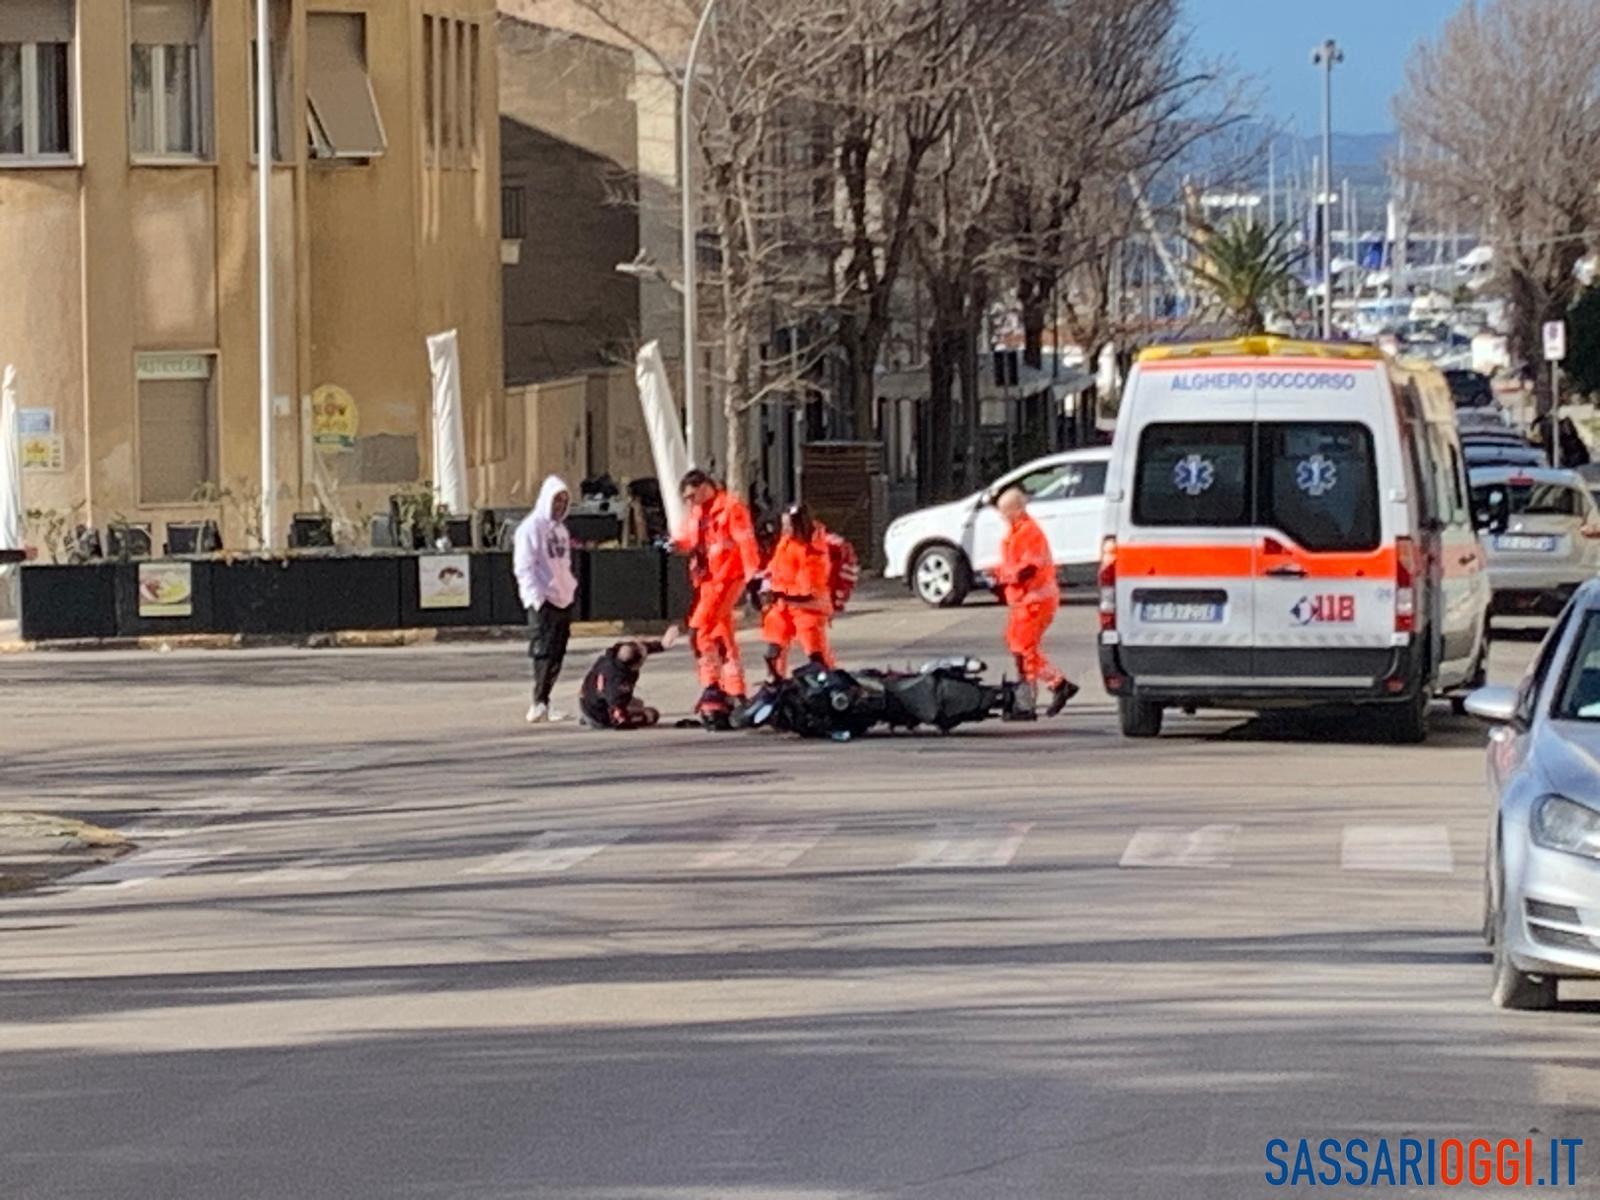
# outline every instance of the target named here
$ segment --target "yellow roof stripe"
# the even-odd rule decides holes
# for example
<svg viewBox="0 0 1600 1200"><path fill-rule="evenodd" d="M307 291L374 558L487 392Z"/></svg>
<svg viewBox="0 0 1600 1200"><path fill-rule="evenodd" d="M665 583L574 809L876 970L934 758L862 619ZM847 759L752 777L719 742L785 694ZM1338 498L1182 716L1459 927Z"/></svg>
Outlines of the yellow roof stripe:
<svg viewBox="0 0 1600 1200"><path fill-rule="evenodd" d="M1377 347L1366 343L1328 342L1294 339L1276 335L1262 335L1225 340L1148 347L1138 354L1137 361L1144 362L1233 357L1302 357L1366 361L1381 360L1384 356Z"/></svg>

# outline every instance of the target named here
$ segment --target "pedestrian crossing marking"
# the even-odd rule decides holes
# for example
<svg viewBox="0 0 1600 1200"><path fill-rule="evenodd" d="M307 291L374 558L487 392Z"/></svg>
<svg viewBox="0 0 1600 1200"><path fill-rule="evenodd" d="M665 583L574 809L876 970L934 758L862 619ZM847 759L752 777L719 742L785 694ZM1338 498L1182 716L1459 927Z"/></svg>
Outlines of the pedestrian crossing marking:
<svg viewBox="0 0 1600 1200"><path fill-rule="evenodd" d="M995 868L1007 866L1016 855L1033 827L1032 823L1009 823L943 824L936 826L933 836L926 840L911 857L898 864L898 869Z"/></svg>
<svg viewBox="0 0 1600 1200"><path fill-rule="evenodd" d="M790 825L774 824L741 826L728 840L696 857L690 866L695 870L756 869L783 869L789 867L838 828L836 823Z"/></svg>
<svg viewBox="0 0 1600 1200"><path fill-rule="evenodd" d="M1235 824L1215 824L1198 827L1164 826L1146 826L1136 830L1117 864L1123 868L1146 868L1221 869L1231 867L1235 843L1242 827Z"/></svg>
<svg viewBox="0 0 1600 1200"><path fill-rule="evenodd" d="M237 853L238 847L204 849L192 847L164 846L130 855L111 863L72 876L64 882L70 887L85 886L97 887L111 885L126 889L189 870L205 863Z"/></svg>
<svg viewBox="0 0 1600 1200"><path fill-rule="evenodd" d="M1344 826L1341 850L1341 866L1346 870L1449 874L1455 869L1447 828L1441 825L1366 824Z"/></svg>
<svg viewBox="0 0 1600 1200"><path fill-rule="evenodd" d="M318 858L308 858L274 869L242 877L239 881L242 885L253 885L289 883L313 883L336 882L347 880L367 866L363 863L337 863Z"/></svg>
<svg viewBox="0 0 1600 1200"><path fill-rule="evenodd" d="M599 831L547 831L518 848L465 871L469 875L535 874L564 872L599 854L612 845L624 840L636 831L632 828Z"/></svg>

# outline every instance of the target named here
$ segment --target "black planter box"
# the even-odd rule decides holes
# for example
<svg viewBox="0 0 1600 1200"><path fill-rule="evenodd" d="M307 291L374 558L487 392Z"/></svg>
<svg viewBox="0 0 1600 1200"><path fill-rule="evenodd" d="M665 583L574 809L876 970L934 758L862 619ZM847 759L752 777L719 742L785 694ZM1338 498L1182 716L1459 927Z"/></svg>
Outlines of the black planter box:
<svg viewBox="0 0 1600 1200"><path fill-rule="evenodd" d="M271 635L298 635L307 632L307 576L303 560L267 558L263 559L242 559L212 564L212 594L216 631L231 634Z"/></svg>
<svg viewBox="0 0 1600 1200"><path fill-rule="evenodd" d="M202 560L185 563L189 567L191 578L191 611L189 616L150 617L140 616L139 563L114 563L116 635L122 637L177 636L218 632L214 600L214 563ZM165 566L160 560L142 565Z"/></svg>
<svg viewBox="0 0 1600 1200"><path fill-rule="evenodd" d="M377 556L351 556L309 557L295 561L291 569L303 576L305 623L306 632L319 633L353 630L386 630L400 627L400 581L403 569L412 569L413 559L393 555Z"/></svg>
<svg viewBox="0 0 1600 1200"><path fill-rule="evenodd" d="M467 626L488 626L494 624L491 607L491 571L481 555L470 555L470 604L464 608L427 609L421 608L419 574L435 556L416 556L400 560L400 628L425 628Z"/></svg>
<svg viewBox="0 0 1600 1200"><path fill-rule="evenodd" d="M115 611L115 565L107 563L61 565L27 565L21 568L21 636L28 641L40 641L111 638L116 634Z"/></svg>
<svg viewBox="0 0 1600 1200"><path fill-rule="evenodd" d="M668 553L663 555L663 613L666 620L682 624L686 622L694 604L694 594L689 575L689 560L686 556Z"/></svg>
<svg viewBox="0 0 1600 1200"><path fill-rule="evenodd" d="M664 614L664 556L653 547L644 548L595 550L588 553L588 570L589 620L660 620Z"/></svg>

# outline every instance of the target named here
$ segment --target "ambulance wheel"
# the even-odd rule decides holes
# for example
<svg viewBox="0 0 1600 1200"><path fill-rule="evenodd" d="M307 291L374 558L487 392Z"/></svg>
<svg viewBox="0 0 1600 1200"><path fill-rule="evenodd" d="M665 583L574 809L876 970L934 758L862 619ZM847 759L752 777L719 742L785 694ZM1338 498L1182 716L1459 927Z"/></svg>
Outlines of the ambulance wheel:
<svg viewBox="0 0 1600 1200"><path fill-rule="evenodd" d="M943 543L926 547L916 558L912 572L912 586L917 597L930 607L951 608L961 605L971 588L971 571L964 554L955 547Z"/></svg>
<svg viewBox="0 0 1600 1200"><path fill-rule="evenodd" d="M1118 703L1119 722L1122 735L1129 738L1154 738L1160 736L1164 715L1164 707L1154 702L1136 700L1129 697L1120 697Z"/></svg>
<svg viewBox="0 0 1600 1200"><path fill-rule="evenodd" d="M1401 703L1389 706L1383 713L1384 726L1390 741L1399 744L1421 744L1427 740L1429 732L1429 712L1431 705L1431 696L1425 683L1420 685L1417 695Z"/></svg>

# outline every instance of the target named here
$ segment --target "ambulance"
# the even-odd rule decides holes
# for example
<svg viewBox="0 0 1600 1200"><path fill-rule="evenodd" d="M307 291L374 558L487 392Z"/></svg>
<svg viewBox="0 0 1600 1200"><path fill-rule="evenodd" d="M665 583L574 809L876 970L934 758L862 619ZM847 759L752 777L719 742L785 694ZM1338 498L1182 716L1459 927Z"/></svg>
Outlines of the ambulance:
<svg viewBox="0 0 1600 1200"><path fill-rule="evenodd" d="M1383 706L1382 728L1398 741L1422 742L1435 696L1464 694L1485 679L1490 591L1478 530L1493 528L1495 514L1474 511L1447 383L1435 368L1390 360L1373 346L1265 337L1147 349L1129 372L1107 477L1107 526L1099 571L1099 656L1106 689L1117 699L1122 733L1135 739L1158 736L1167 709L1221 708L1254 711L1293 706Z"/></svg>

